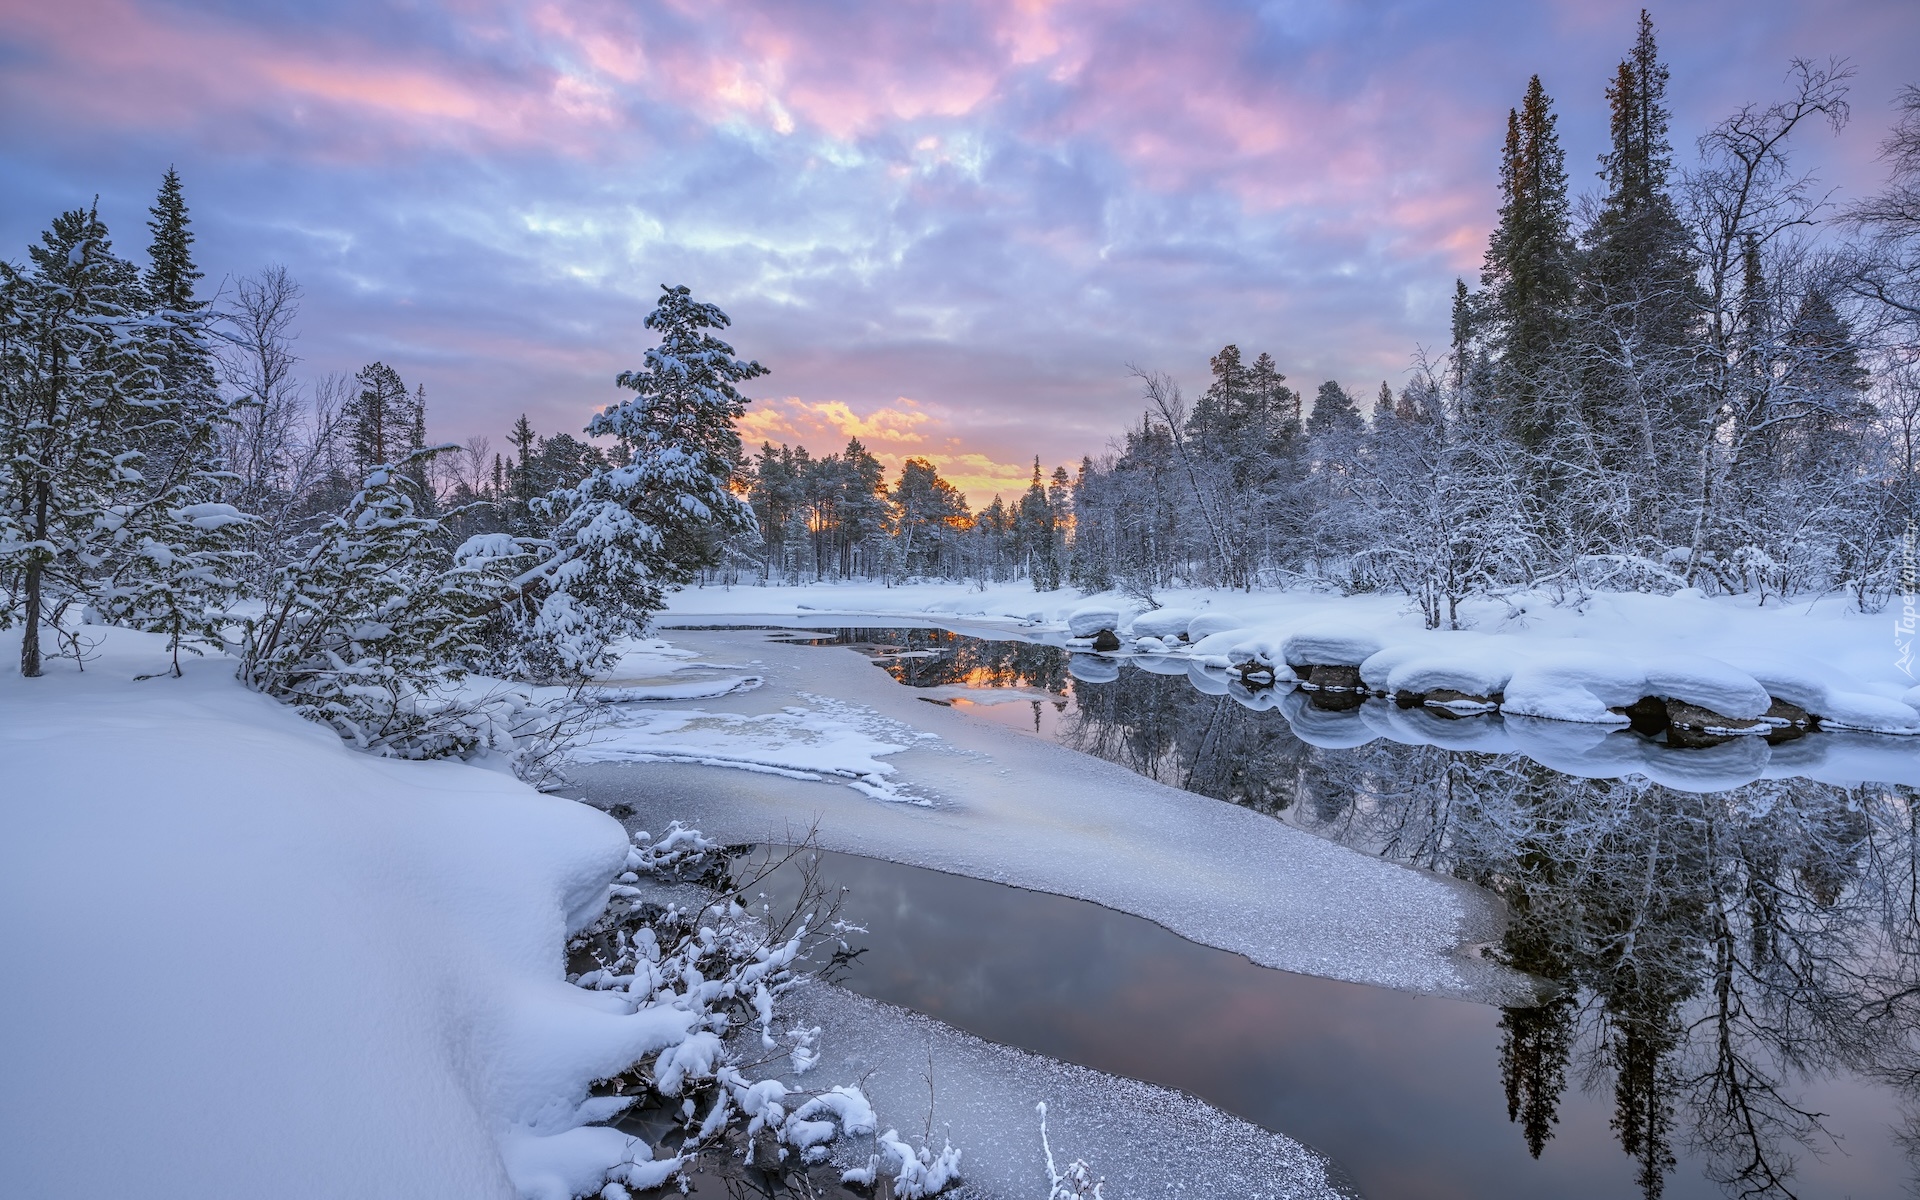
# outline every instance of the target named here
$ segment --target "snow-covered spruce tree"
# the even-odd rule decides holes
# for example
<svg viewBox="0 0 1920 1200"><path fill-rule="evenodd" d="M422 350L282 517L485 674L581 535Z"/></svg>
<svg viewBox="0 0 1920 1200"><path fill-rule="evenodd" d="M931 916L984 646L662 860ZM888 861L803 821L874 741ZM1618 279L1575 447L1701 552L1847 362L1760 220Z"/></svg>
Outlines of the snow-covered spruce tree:
<svg viewBox="0 0 1920 1200"><path fill-rule="evenodd" d="M452 689L485 653L484 636L526 559L524 546L504 534L471 538L448 558L438 540L440 521L418 513L412 460L375 467L346 511L328 518L298 557L281 568L263 613L246 624L239 676L249 686L283 701L362 749L402 758L442 758L510 744L489 704L459 698Z"/></svg>
<svg viewBox="0 0 1920 1200"><path fill-rule="evenodd" d="M60 215L30 250L27 270L0 265L0 572L9 596L0 621L22 620L21 672L30 677L42 674L44 631L59 635L68 612L91 601L117 550L149 544L157 533L138 529L143 518L164 513L141 467L144 447L172 440L180 428L178 399L162 389L154 329L156 318L141 316L142 292L136 268L113 254L105 227L94 210L73 210Z"/></svg>
<svg viewBox="0 0 1920 1200"><path fill-rule="evenodd" d="M617 381L636 395L595 415L585 432L618 439L626 461L594 470L576 485L555 489L532 503L552 532L534 543L541 559L517 579L514 598L501 609L511 627L506 665L533 679L576 682L609 665L616 642L641 634L650 615L661 608L667 591L687 583L714 554L718 536L742 534L755 528L753 509L731 487L741 448L735 423L748 402L735 385L767 373L759 363L735 358L733 348L713 334L731 323L719 307L694 301L687 286L663 287L661 298L645 324L661 336L660 344L646 352L643 369L621 373Z"/></svg>
<svg viewBox="0 0 1920 1200"><path fill-rule="evenodd" d="M101 514L101 528L111 536L94 599L94 612L110 622L168 635L174 676L180 675L179 652L198 641L220 644L231 605L243 592L244 533L255 521L222 499L232 477L220 467L220 435L232 422L233 405L219 395L206 304L194 297L194 282L202 276L192 261L189 220L177 173L169 169L151 212L149 266L142 280L145 316L137 330L157 375L157 394L148 401L156 417L136 429L138 486Z"/></svg>

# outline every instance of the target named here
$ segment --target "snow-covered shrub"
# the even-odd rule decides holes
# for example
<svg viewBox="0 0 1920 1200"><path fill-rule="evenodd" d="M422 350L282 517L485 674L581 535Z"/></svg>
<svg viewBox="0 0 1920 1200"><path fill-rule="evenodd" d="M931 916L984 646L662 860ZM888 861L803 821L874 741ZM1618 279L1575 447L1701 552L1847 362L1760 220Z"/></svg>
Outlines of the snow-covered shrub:
<svg viewBox="0 0 1920 1200"><path fill-rule="evenodd" d="M179 650L198 652L190 638L221 645L231 603L241 595L242 533L253 520L229 504L205 501L195 503L159 504L142 508L116 507L102 516L112 528L115 542L114 571L101 587L95 607L109 622L167 635L173 656L172 674L180 675Z"/></svg>
<svg viewBox="0 0 1920 1200"><path fill-rule="evenodd" d="M658 840L640 832L605 913L569 943L572 983L624 1000L633 1013L657 1013L674 1037L595 1089L615 1100L615 1114L666 1116L681 1139L673 1151L682 1171L704 1157L745 1162L765 1171L799 1172L828 1160L833 1142L874 1136L881 1125L858 1087L832 1086L808 1092L771 1075L781 1064L796 1077L814 1066L819 1029L781 1028L778 998L794 984L799 963L815 949L843 945L834 901L808 870L796 905L781 912L751 900L760 880L807 849L761 855L736 872L731 855L711 840L676 823ZM877 1154L844 1177L869 1184L888 1177L897 1200L937 1196L958 1186L960 1152L949 1145L938 1153L909 1146L891 1128L877 1135ZM648 900L641 877L699 885L701 902L687 908Z"/></svg>
<svg viewBox="0 0 1920 1200"><path fill-rule="evenodd" d="M501 719L513 720L511 697L464 700L453 688L483 651L482 640L524 557L517 543L502 536L476 536L447 559L437 540L440 522L416 512L414 478L392 465L376 468L344 512L326 519L306 550L280 570L263 614L245 623L240 676L250 686L296 707L303 715L330 726L357 747L404 759L471 753L499 741Z"/></svg>

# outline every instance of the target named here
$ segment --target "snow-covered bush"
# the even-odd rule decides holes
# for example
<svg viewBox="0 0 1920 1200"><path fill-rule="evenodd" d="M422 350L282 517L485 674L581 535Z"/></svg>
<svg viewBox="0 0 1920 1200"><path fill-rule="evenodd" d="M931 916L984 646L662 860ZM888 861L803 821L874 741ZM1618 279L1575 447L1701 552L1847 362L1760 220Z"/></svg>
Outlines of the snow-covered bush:
<svg viewBox="0 0 1920 1200"><path fill-rule="evenodd" d="M483 638L525 556L513 539L499 536L474 537L447 560L437 541L441 523L416 511L416 481L392 465L375 468L344 513L326 519L303 553L280 570L263 614L245 622L240 676L249 686L289 703L309 718L328 725L357 747L396 757L429 758L473 752L498 739L499 696L480 703L464 700L452 688L484 652Z"/></svg>
<svg viewBox="0 0 1920 1200"><path fill-rule="evenodd" d="M818 1029L782 1028L778 999L795 981L799 965L815 948L845 947L835 901L808 870L796 905L780 911L752 898L762 879L807 849L761 854L736 871L734 854L676 822L659 840L639 833L606 912L569 944L572 982L622 1000L633 1013L656 1012L675 1033L662 1046L595 1088L612 1099L612 1115L667 1117L679 1136L671 1160L683 1172L702 1159L737 1162L777 1173L800 1172L827 1161L835 1141L875 1136L881 1125L858 1087L832 1086L809 1092L786 1083L776 1074L805 1075L817 1058ZM872 1184L888 1178L896 1200L937 1196L959 1185L960 1152L949 1145L938 1153L908 1145L887 1128L865 1166L844 1173L848 1182ZM649 899L641 878L698 885L699 902L686 908Z"/></svg>

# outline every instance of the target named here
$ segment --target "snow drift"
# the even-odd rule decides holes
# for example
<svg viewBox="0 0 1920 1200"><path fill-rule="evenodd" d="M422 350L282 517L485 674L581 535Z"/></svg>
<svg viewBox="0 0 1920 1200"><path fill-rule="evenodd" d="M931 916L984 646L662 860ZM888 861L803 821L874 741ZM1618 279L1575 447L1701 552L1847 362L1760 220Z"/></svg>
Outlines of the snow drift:
<svg viewBox="0 0 1920 1200"><path fill-rule="evenodd" d="M598 1126L588 1084L683 1034L657 1013L624 1014L564 979L564 939L599 913L630 846L619 824L582 804L541 795L504 774L450 762L395 762L350 752L333 733L234 683L229 661L188 662L185 679L131 680L166 660L161 637L111 629L84 675L62 660L43 679L0 679L0 746L9 776L0 807L0 966L7 1067L0 1075L0 1110L10 1148L0 1159L0 1193L18 1196L347 1196L474 1197L554 1196L621 1163L633 1183L650 1178L646 1145ZM126 1097L139 1103L133 1120L114 1115Z"/></svg>

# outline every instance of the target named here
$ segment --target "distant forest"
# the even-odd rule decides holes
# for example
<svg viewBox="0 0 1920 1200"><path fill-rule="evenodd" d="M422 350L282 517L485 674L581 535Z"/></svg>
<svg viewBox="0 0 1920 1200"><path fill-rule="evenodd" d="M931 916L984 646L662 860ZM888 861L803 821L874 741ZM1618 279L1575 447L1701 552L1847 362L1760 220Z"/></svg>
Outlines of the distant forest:
<svg viewBox="0 0 1920 1200"><path fill-rule="evenodd" d="M1409 382L1365 397L1326 381L1306 401L1269 357L1228 344L1210 359L1211 378L1191 402L1165 373L1139 370L1144 412L1103 455L1035 475L1019 501L975 510L922 459L889 481L859 442L818 459L802 447L766 446L740 466L760 532L730 549L729 575L781 582L825 578L1031 579L1036 588L1125 589L1144 596L1169 585L1304 586L1408 593L1435 626L1454 623L1461 599L1521 590L1699 590L1771 598L1841 590L1867 611L1910 587L1920 425L1920 88L1906 88L1883 154L1891 182L1879 196L1841 205L1792 159L1794 140L1847 121L1849 67L1794 62L1786 99L1742 108L1696 138L1692 159L1676 167L1654 26L1643 12L1638 37L1607 86L1611 136L1599 195L1571 195L1552 102L1536 76L1509 115L1499 182L1500 210L1477 288L1457 282L1448 347L1418 356Z"/></svg>

